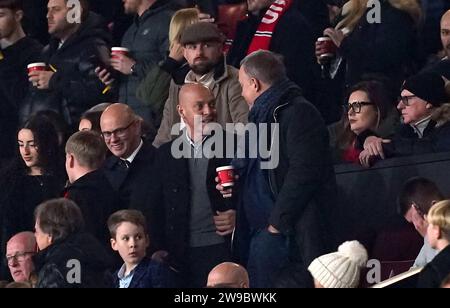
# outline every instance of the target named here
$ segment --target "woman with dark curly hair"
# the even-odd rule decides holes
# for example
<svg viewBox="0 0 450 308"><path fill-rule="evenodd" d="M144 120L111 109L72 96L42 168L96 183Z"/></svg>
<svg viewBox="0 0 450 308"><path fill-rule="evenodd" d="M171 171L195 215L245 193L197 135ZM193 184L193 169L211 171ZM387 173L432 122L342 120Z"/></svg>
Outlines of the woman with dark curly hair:
<svg viewBox="0 0 450 308"><path fill-rule="evenodd" d="M44 116L34 116L27 121L18 132L18 151L16 157L0 173L0 246L3 253L8 238L21 231L34 231L34 209L42 202L59 196L64 186L66 179L62 157L58 143L58 137L54 127ZM2 278L5 269L2 257L0 274Z"/></svg>

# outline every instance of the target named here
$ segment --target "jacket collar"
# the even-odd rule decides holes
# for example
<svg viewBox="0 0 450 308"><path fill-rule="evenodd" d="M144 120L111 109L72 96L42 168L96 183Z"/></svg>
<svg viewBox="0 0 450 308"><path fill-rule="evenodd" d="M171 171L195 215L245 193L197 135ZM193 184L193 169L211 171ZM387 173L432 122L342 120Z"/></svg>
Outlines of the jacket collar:
<svg viewBox="0 0 450 308"><path fill-rule="evenodd" d="M167 0L157 0L154 4L147 9L141 16L136 15L134 19L134 23L138 25L145 21L146 20L150 17L168 8L169 4Z"/></svg>
<svg viewBox="0 0 450 308"><path fill-rule="evenodd" d="M138 265L134 270L134 274L129 286L129 288L135 288L137 287L144 276L146 272L146 267L147 269L149 262L150 264L150 260L146 258L144 258Z"/></svg>

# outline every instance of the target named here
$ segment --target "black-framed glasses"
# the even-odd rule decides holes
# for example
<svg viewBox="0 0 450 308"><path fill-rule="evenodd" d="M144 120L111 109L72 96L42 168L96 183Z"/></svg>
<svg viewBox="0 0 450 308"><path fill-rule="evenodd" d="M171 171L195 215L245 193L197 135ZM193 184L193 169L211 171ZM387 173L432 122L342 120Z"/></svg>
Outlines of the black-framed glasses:
<svg viewBox="0 0 450 308"><path fill-rule="evenodd" d="M102 137L103 135L104 139L110 139L113 135L113 133L117 137L121 138L126 136L126 132L136 121L137 120L133 120L132 122L125 127L121 128L118 128L112 131L106 131L102 132Z"/></svg>
<svg viewBox="0 0 450 308"><path fill-rule="evenodd" d="M375 104L370 102L366 102L360 101L362 102L349 102L347 106L347 111L353 110L352 111L355 113L360 113L363 105L364 106L375 105Z"/></svg>
<svg viewBox="0 0 450 308"><path fill-rule="evenodd" d="M406 106L410 106L410 101L408 100L417 96L415 95L410 95L408 96L400 96L398 99L399 102L401 102Z"/></svg>
<svg viewBox="0 0 450 308"><path fill-rule="evenodd" d="M11 256L6 255L7 264L12 264L13 261L21 262L25 261L26 256L32 254L34 255L36 253L32 251L26 251L24 252L18 252L15 254Z"/></svg>

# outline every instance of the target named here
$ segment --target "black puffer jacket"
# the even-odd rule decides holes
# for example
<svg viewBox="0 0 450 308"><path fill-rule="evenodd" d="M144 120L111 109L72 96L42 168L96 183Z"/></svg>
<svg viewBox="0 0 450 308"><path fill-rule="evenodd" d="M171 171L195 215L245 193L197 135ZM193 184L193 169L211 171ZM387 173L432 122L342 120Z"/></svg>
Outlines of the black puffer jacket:
<svg viewBox="0 0 450 308"><path fill-rule="evenodd" d="M36 255L34 258L35 269L38 276L37 288L99 288L112 287L112 276L109 269L112 267L111 258L97 240L90 235L85 233L73 234L64 240L54 243Z"/></svg>
<svg viewBox="0 0 450 308"><path fill-rule="evenodd" d="M50 81L48 90L31 89L28 99L20 111L20 118L23 123L31 114L41 110L54 110L62 114L69 125L77 123L82 113L94 105L109 100L102 93L105 87L95 74L95 67L100 66L106 66L109 58L109 51L111 39L103 20L99 15L91 12L76 33L71 36L59 49L59 39L52 38L49 45L44 49L42 60L48 64L49 68L56 70Z"/></svg>
<svg viewBox="0 0 450 308"><path fill-rule="evenodd" d="M3 58L0 62L0 104L1 108L0 115L0 147L2 150L0 154L0 166L2 159L13 158L15 147L17 140L17 131L18 119L17 112L18 108L22 103L26 95L26 90L28 86L27 65L34 62L39 58L43 47L37 42L29 37L24 37L18 41L13 45L6 48L1 51Z"/></svg>

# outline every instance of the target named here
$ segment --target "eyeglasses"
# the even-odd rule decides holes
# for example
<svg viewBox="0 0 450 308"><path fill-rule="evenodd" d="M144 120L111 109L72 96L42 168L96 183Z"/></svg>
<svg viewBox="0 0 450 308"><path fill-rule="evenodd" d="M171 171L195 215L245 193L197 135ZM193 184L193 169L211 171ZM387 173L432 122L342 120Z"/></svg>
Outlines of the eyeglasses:
<svg viewBox="0 0 450 308"><path fill-rule="evenodd" d="M354 102L350 103L350 101L347 106L347 111L351 110L355 113L360 113L363 105L364 106L375 105L374 103L368 102Z"/></svg>
<svg viewBox="0 0 450 308"><path fill-rule="evenodd" d="M113 135L113 133L117 137L121 138L126 136L126 132L136 121L137 120L133 120L132 122L125 127L121 128L118 128L112 131L108 131L102 132L102 137L103 135L104 139L109 140Z"/></svg>
<svg viewBox="0 0 450 308"><path fill-rule="evenodd" d="M408 100L417 96L415 95L410 95L408 96L400 96L398 99L399 102L401 102L406 106L410 106L410 101Z"/></svg>
<svg viewBox="0 0 450 308"><path fill-rule="evenodd" d="M36 253L31 251L27 251L25 252L19 252L14 255L10 256L6 256L6 259L8 264L12 264L13 262L14 261L21 262L25 261L26 256L31 254L35 254Z"/></svg>

